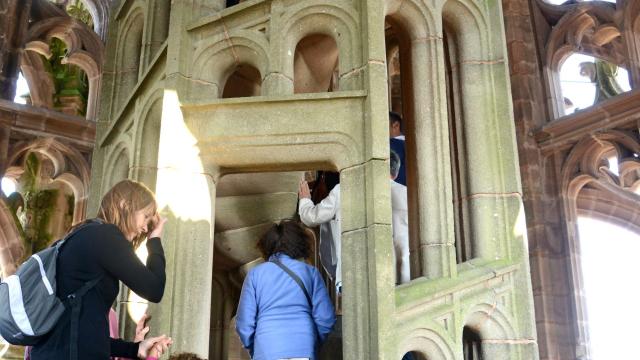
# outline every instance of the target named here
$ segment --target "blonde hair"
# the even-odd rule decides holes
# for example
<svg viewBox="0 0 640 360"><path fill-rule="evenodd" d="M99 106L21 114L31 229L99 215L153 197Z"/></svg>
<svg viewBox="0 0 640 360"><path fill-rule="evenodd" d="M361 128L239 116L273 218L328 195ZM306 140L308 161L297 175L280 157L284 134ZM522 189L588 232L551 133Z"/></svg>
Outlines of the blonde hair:
<svg viewBox="0 0 640 360"><path fill-rule="evenodd" d="M156 214L157 206L155 196L151 190L143 184L132 180L122 180L115 185L106 193L102 199L100 208L98 212L97 217L108 223L116 225L122 232L126 236L137 231L134 216L136 212L152 206L152 214ZM142 234L133 239L133 246L137 248L147 235Z"/></svg>

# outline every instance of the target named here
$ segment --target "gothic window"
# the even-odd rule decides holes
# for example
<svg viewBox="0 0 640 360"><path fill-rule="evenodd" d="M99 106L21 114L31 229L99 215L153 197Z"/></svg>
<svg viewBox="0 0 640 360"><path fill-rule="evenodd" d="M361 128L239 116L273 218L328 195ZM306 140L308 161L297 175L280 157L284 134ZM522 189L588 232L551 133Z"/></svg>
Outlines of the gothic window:
<svg viewBox="0 0 640 360"><path fill-rule="evenodd" d="M601 59L586 55L575 53L567 58L562 64L560 68L560 84L562 93L563 101L564 114L567 115L577 111L585 109L593 105L610 98L631 90L629 82L629 75L626 69Z"/></svg>
<svg viewBox="0 0 640 360"><path fill-rule="evenodd" d="M261 94L262 78L260 72L253 66L245 64L242 64L237 66L227 80L224 87L222 98L228 98L245 97L258 96Z"/></svg>
<svg viewBox="0 0 640 360"><path fill-rule="evenodd" d="M20 71L16 85L16 94L14 100L15 103L26 104L30 104L31 102L30 96L30 92L28 84L22 73Z"/></svg>
<svg viewBox="0 0 640 360"><path fill-rule="evenodd" d="M580 236L580 253L584 292L586 296L586 310L589 326L591 357L595 359L624 359L635 352L634 325L640 322L640 311L637 306L637 300L640 295L639 287L631 285L637 283L637 255L640 251L640 234L612 223L584 216L577 218ZM611 306L611 297L615 295L616 306Z"/></svg>
<svg viewBox="0 0 640 360"><path fill-rule="evenodd" d="M338 90L339 63L337 42L331 37L327 35L317 34L313 34L305 37L297 44L294 57L294 93L307 93L330 92Z"/></svg>

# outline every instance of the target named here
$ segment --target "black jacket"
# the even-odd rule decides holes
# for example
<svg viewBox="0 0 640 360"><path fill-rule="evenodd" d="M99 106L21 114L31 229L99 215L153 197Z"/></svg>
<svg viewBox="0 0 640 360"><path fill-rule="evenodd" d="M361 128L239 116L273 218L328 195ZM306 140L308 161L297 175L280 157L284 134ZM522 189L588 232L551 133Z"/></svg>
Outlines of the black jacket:
<svg viewBox="0 0 640 360"><path fill-rule="evenodd" d="M146 267L136 256L132 245L115 225L110 224L91 225L80 230L63 245L57 264L57 294L63 300L87 282L102 276L102 280L84 296L79 321L78 354L79 360L108 360L110 356L137 358L138 344L109 338L108 312L119 292L119 280L140 296L152 302L159 302L163 295L165 284L165 261L163 249L159 237L147 240L148 257ZM70 311L66 311L52 332L33 348L31 354L31 360L69 359Z"/></svg>

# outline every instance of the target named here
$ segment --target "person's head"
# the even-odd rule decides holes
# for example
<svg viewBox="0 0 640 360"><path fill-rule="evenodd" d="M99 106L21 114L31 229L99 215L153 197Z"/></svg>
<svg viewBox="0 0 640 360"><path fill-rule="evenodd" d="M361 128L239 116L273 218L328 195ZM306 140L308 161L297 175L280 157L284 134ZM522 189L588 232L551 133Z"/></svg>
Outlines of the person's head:
<svg viewBox="0 0 640 360"><path fill-rule="evenodd" d="M283 253L294 259L308 258L311 252L309 240L309 236L304 229L296 222L289 220L284 220L279 223L272 226L258 241L257 246L265 260L268 260L271 255L278 253Z"/></svg>
<svg viewBox="0 0 640 360"><path fill-rule="evenodd" d="M402 117L398 113L391 111L389 113L389 130L390 138L391 138L402 135L403 134Z"/></svg>
<svg viewBox="0 0 640 360"><path fill-rule="evenodd" d="M153 218L157 211L157 205L153 192L143 184L132 180L123 180L118 183L107 192L102 199L100 208L97 217L108 223L116 225L122 232L128 240L133 242L133 245L137 247L144 238L149 230L149 223Z"/></svg>
<svg viewBox="0 0 640 360"><path fill-rule="evenodd" d="M390 153L390 177L393 181L394 180L396 179L399 173L401 165L401 161L399 156L398 155L395 151L391 150Z"/></svg>
<svg viewBox="0 0 640 360"><path fill-rule="evenodd" d="M206 360L201 358L197 355L192 353L178 353L180 354L175 354L170 356L169 360Z"/></svg>

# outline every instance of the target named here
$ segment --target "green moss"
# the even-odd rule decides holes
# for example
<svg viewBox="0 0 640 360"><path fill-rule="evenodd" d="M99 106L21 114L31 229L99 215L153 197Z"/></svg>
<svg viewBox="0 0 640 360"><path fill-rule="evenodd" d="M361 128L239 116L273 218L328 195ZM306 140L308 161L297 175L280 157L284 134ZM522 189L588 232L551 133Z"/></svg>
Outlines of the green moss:
<svg viewBox="0 0 640 360"><path fill-rule="evenodd" d="M26 211L27 223L25 227L25 249L30 250L31 254L39 251L45 248L50 244L52 237L48 230L51 218L53 214L58 194L58 190L43 190L39 191L30 191L25 194Z"/></svg>
<svg viewBox="0 0 640 360"><path fill-rule="evenodd" d="M84 115L86 108L86 102L88 95L88 80L86 75L79 67L69 64L63 64L62 61L67 55L67 45L61 40L57 38L52 38L49 45L52 55L48 60L42 55L43 64L45 68L51 75L54 81L55 91L53 101L56 108L62 106L61 97L78 97L82 102L82 109L80 109L80 115Z"/></svg>
<svg viewBox="0 0 640 360"><path fill-rule="evenodd" d="M23 191L27 192L35 190L36 186L36 180L37 180L40 168L40 161L35 153L29 153L25 161L24 172L20 179Z"/></svg>

